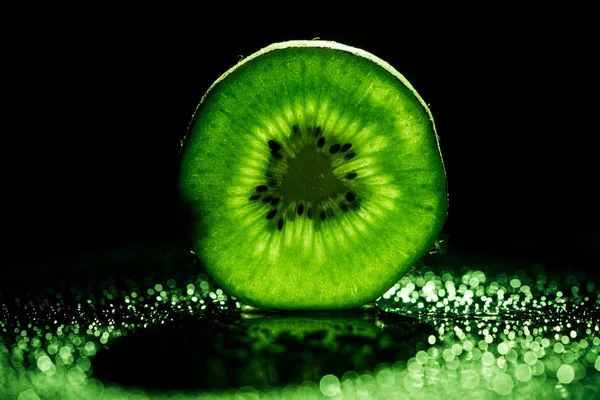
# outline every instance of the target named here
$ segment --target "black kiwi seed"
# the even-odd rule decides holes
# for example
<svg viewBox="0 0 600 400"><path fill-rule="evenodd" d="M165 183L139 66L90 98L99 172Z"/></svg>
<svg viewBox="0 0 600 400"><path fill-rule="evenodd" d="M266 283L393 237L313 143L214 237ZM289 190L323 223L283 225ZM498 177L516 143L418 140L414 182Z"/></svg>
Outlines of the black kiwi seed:
<svg viewBox="0 0 600 400"><path fill-rule="evenodd" d="M346 179L350 179L349 180L353 179L357 177L357 173L353 172L351 173L350 173L346 175Z"/></svg>
<svg viewBox="0 0 600 400"><path fill-rule="evenodd" d="M316 127L314 131L315 138L316 137L317 137L321 135L322 131L323 130L319 127Z"/></svg>
<svg viewBox="0 0 600 400"><path fill-rule="evenodd" d="M352 203L354 201L356 197L355 196L352 192L349 192L346 194L346 198L348 202Z"/></svg>
<svg viewBox="0 0 600 400"><path fill-rule="evenodd" d="M307 210L307 215L308 219L312 220L312 210L310 209Z"/></svg>
<svg viewBox="0 0 600 400"><path fill-rule="evenodd" d="M264 192L268 190L268 187L265 185L261 185L256 188L256 191L260 192Z"/></svg>
<svg viewBox="0 0 600 400"><path fill-rule="evenodd" d="M324 211L323 210L320 214L320 217L323 222L326 218L326 215Z"/></svg>
<svg viewBox="0 0 600 400"><path fill-rule="evenodd" d="M273 198L272 196L268 196L266 197L262 200L262 201L266 203L270 202Z"/></svg>
<svg viewBox="0 0 600 400"><path fill-rule="evenodd" d="M320 149L321 148L324 146L325 142L325 139L326 138L322 137L318 140L317 145Z"/></svg>
<svg viewBox="0 0 600 400"><path fill-rule="evenodd" d="M333 154L337 153L340 149L340 144L335 144L329 148L329 152L332 154Z"/></svg>
<svg viewBox="0 0 600 400"><path fill-rule="evenodd" d="M254 201L254 200L258 200L261 196L262 195L254 195L250 197L249 200Z"/></svg>
<svg viewBox="0 0 600 400"><path fill-rule="evenodd" d="M276 186L279 184L275 181L269 181L268 184L270 186Z"/></svg>
<svg viewBox="0 0 600 400"><path fill-rule="evenodd" d="M348 150L352 147L352 144L350 143L346 143L348 144L344 144L341 148L341 151L344 152L346 152Z"/></svg>
<svg viewBox="0 0 600 400"><path fill-rule="evenodd" d="M304 208L303 204L299 204L297 208L297 212L300 217L303 214Z"/></svg>
<svg viewBox="0 0 600 400"><path fill-rule="evenodd" d="M276 215L277 211L278 210L272 210L267 214L266 218L270 220L271 219Z"/></svg>
<svg viewBox="0 0 600 400"><path fill-rule="evenodd" d="M278 159L281 159L282 157L282 156L278 151L272 150L271 152L272 156Z"/></svg>
<svg viewBox="0 0 600 400"><path fill-rule="evenodd" d="M344 204L343 204L340 206L343 212L347 212L348 211L348 207Z"/></svg>
<svg viewBox="0 0 600 400"><path fill-rule="evenodd" d="M275 198L271 201L271 205L275 205L274 206L278 204L280 200L280 198Z"/></svg>
<svg viewBox="0 0 600 400"><path fill-rule="evenodd" d="M284 222L282 218L280 218L277 225L278 230L281 231L283 227L283 224Z"/></svg>
<svg viewBox="0 0 600 400"><path fill-rule="evenodd" d="M344 157L345 160L349 160L355 157L355 153L353 152L346 154Z"/></svg>
<svg viewBox="0 0 600 400"><path fill-rule="evenodd" d="M277 151L281 149L281 147L277 142L273 140L269 140L268 142L268 146L269 146L271 150Z"/></svg>
<svg viewBox="0 0 600 400"><path fill-rule="evenodd" d="M297 125L293 125L292 128L294 134L299 134L300 132L300 130L298 126Z"/></svg>

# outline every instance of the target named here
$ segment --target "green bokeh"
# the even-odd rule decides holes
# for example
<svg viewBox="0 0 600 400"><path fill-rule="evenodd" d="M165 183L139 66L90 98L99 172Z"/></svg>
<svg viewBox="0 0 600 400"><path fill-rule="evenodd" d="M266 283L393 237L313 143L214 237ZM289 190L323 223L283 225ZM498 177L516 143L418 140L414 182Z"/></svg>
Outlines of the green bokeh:
<svg viewBox="0 0 600 400"><path fill-rule="evenodd" d="M319 313L264 314L249 312L202 273L186 279L164 275L164 279L142 284L131 279L120 283L108 280L95 287L82 287L5 299L0 307L0 397L23 399L204 398L396 398L410 395L437 398L493 398L507 395L516 398L594 398L600 395L600 359L599 292L595 283L576 270L548 274L540 264L519 270L511 264L467 262L466 258L432 255L378 299L376 308L366 308L335 315ZM187 252L176 256L179 270L188 270L196 258Z"/></svg>

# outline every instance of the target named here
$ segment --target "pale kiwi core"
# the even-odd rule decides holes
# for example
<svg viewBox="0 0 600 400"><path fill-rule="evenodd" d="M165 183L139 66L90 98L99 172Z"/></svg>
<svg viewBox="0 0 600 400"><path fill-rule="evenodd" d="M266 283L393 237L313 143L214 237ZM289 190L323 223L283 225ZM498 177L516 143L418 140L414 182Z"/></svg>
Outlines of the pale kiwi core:
<svg viewBox="0 0 600 400"><path fill-rule="evenodd" d="M311 203L319 203L340 193L347 189L345 185L334 175L330 162L327 156L318 153L309 147L304 147L294 158L289 161L289 166L288 170L284 176L278 190L281 197L293 201L297 201L304 200Z"/></svg>
<svg viewBox="0 0 600 400"><path fill-rule="evenodd" d="M249 305L277 309L345 309L359 306L374 300L392 286L430 248L442 228L447 212L446 178L432 116L427 106L404 77L386 63L369 53L333 42L317 41L294 41L272 45L243 60L217 80L203 98L194 116L183 149L180 183L183 203L190 212L190 233L195 252L209 273L223 289Z"/></svg>

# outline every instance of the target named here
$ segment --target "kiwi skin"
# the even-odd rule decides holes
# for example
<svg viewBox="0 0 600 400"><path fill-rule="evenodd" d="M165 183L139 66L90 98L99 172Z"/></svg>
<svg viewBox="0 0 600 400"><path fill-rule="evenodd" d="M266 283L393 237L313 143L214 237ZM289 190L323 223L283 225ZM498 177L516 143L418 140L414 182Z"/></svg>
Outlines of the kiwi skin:
<svg viewBox="0 0 600 400"><path fill-rule="evenodd" d="M436 209L436 220L426 240L422 241L420 249L415 249L410 258L412 262L397 268L396 274L389 274L384 282L379 282L377 291L372 289L360 295L352 296L339 296L331 301L322 298L313 303L305 299L300 300L294 299L294 294L287 296L280 295L275 298L267 296L258 296L253 293L249 293L246 289L253 285L252 280L261 280L259 275L241 280L226 271L221 271L220 266L213 263L207 263L206 267L211 276L229 292L250 305L267 308L284 309L343 309L357 307L375 299L396 282L416 260L425 255L435 240L446 219L448 202L446 174L440 152L438 137L432 115L426 104L406 79L391 66L378 58L362 50L349 47L338 43L325 41L292 41L271 45L244 59L225 73L214 82L202 98L195 112L181 147L182 158L186 154L188 146L190 146L193 128L197 121L207 101L224 80L239 69L256 58L277 50L292 48L322 48L338 50L366 59L378 65L398 80L410 91L426 114L443 174L444 200L439 202ZM204 249L198 242L198 238L209 237L212 233L203 222L206 211L196 205L192 191L189 186L189 173L182 161L182 204L190 216L189 233L197 253L203 262L206 258L203 253ZM374 273L371 280L375 281L383 279ZM324 282L315 282L315 285L322 285ZM201 145L195 142L194 148Z"/></svg>

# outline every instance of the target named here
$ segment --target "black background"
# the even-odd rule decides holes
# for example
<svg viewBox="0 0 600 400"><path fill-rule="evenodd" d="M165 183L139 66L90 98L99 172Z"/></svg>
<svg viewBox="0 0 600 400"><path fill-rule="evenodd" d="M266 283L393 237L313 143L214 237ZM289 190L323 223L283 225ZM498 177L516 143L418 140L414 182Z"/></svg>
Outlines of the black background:
<svg viewBox="0 0 600 400"><path fill-rule="evenodd" d="M24 20L8 35L4 55L7 122L5 136L4 231L8 237L2 283L8 287L13 276L29 275L33 281L50 261L106 249L140 245L184 237L184 222L179 211L177 186L179 141L201 96L216 78L240 59L273 42L318 37L360 47L389 62L404 75L430 105L438 130L447 171L450 197L449 217L445 229L452 249L597 271L598 212L596 142L597 68L594 34L585 10L564 14L559 9L551 15L508 16L450 19L443 26L419 20L407 25L401 20L361 23L361 17L330 20L304 19L304 23L271 18L234 21L222 16L191 11L184 16L167 18L156 9L152 15L110 13ZM66 272L57 268L56 279Z"/></svg>

